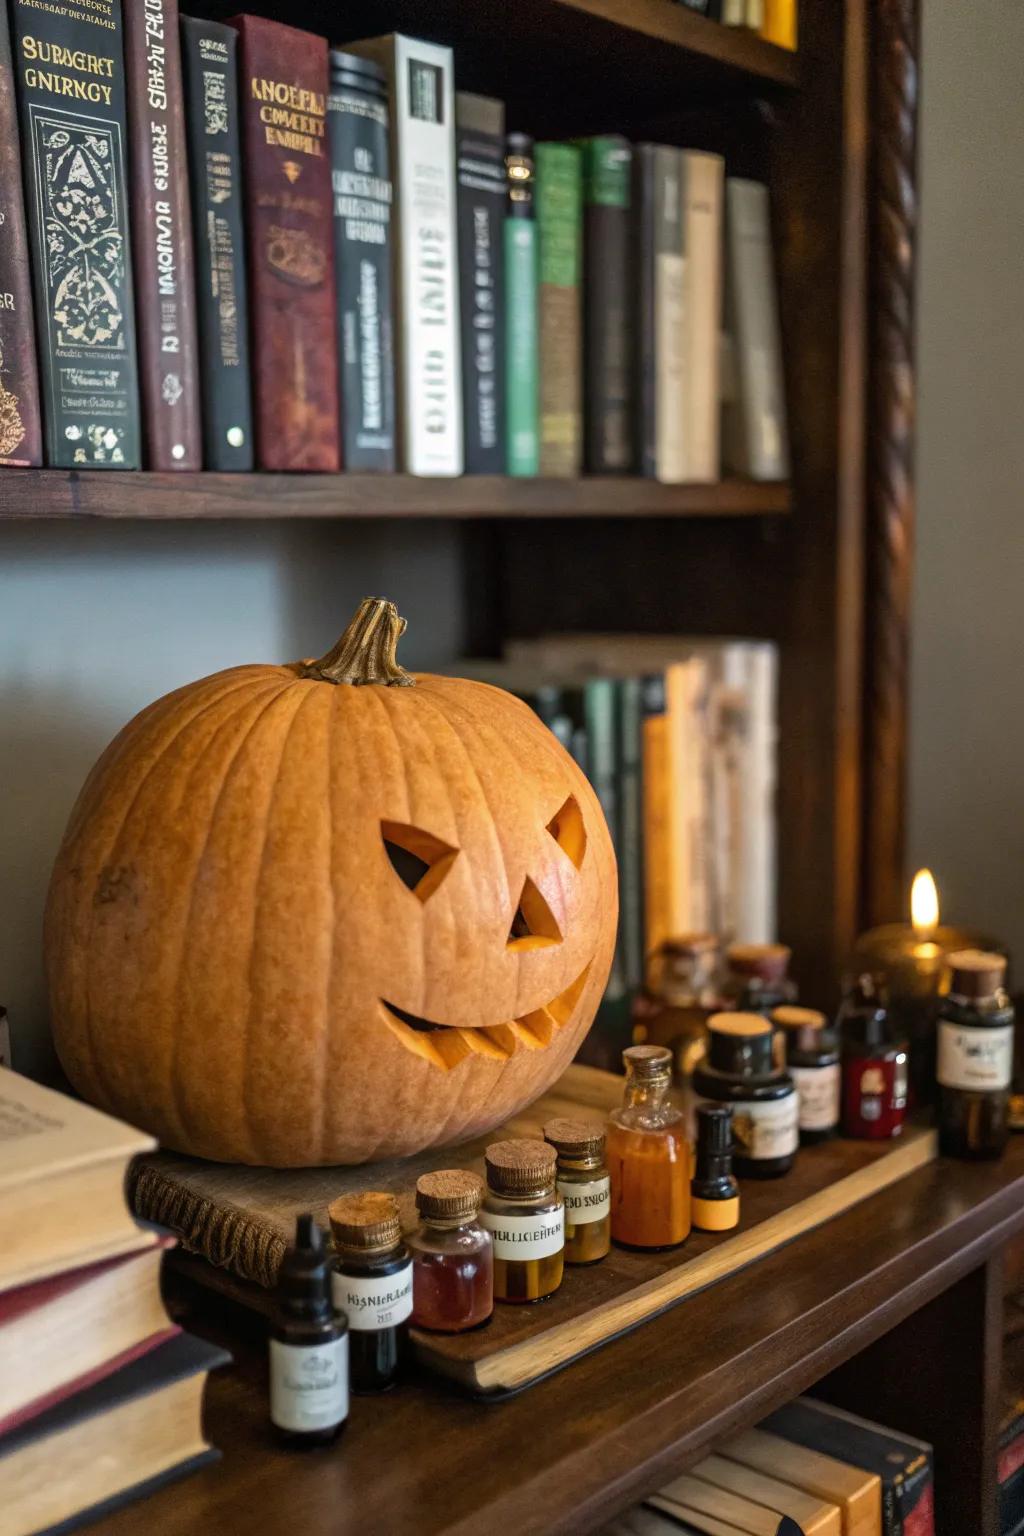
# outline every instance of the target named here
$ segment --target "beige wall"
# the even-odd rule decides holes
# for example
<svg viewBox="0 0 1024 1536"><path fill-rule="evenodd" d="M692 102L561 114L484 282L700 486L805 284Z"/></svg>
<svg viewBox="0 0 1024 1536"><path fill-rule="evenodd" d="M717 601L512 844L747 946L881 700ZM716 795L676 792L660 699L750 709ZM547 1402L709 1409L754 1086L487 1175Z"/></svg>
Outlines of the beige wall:
<svg viewBox="0 0 1024 1536"><path fill-rule="evenodd" d="M1010 943L1018 958L1017 982L1024 973L1024 333L1024 3L1020 0L923 0L922 215L918 285L918 554L913 635L909 863L933 865L950 919L981 924Z"/></svg>

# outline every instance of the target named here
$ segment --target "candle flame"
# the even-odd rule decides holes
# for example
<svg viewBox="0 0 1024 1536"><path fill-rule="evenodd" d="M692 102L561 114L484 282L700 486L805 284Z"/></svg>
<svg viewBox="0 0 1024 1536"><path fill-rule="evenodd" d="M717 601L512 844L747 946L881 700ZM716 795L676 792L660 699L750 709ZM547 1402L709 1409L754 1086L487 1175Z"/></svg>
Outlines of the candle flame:
<svg viewBox="0 0 1024 1536"><path fill-rule="evenodd" d="M923 868L917 872L912 883L910 903L912 924L916 935L919 939L928 939L934 933L939 921L939 903L936 885L930 870Z"/></svg>

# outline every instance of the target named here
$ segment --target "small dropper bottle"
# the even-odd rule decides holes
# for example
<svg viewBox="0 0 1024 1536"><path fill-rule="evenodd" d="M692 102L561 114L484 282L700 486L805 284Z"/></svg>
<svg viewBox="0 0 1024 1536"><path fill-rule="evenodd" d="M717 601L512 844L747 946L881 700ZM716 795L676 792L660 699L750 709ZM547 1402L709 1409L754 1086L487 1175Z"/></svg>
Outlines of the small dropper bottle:
<svg viewBox="0 0 1024 1536"><path fill-rule="evenodd" d="M295 1244L286 1253L278 1275L276 1302L269 1346L270 1368L270 1418L283 1439L291 1445L312 1447L333 1441L347 1418L349 1404L347 1323L344 1314L332 1306L329 1262L322 1232L310 1213L297 1217Z"/></svg>
<svg viewBox="0 0 1024 1536"><path fill-rule="evenodd" d="M732 1159L732 1105L703 1103L697 1106L695 1113L697 1134L695 1174L691 1182L691 1217L694 1228L710 1232L730 1230L738 1225L740 1211L739 1186L731 1171Z"/></svg>

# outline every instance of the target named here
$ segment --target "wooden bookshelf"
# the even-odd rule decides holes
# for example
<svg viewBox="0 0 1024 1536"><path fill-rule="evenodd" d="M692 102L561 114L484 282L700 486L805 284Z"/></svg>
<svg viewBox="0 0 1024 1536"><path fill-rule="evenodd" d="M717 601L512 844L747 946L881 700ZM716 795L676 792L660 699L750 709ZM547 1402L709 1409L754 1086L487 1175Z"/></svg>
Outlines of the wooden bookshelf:
<svg viewBox="0 0 1024 1536"><path fill-rule="evenodd" d="M709 485L662 485L642 478L596 477L572 480L470 476L447 480L407 476L168 473L38 470L13 470L0 474L0 520L99 518L138 520L149 519L428 518L730 517L786 514L790 504L788 485L731 480Z"/></svg>

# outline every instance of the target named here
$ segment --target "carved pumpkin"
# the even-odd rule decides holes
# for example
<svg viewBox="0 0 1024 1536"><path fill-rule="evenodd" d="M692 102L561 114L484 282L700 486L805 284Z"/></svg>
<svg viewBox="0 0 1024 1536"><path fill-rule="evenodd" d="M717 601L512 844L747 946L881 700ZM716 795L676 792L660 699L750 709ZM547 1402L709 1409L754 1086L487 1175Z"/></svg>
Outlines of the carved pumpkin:
<svg viewBox="0 0 1024 1536"><path fill-rule="evenodd" d="M187 686L155 702L126 726L97 763L76 802L52 878L46 914L46 947L54 1032L62 1064L84 1097L156 1134L169 1147L218 1160L286 1166L357 1162L452 1143L485 1132L537 1097L569 1063L591 1023L611 965L617 913L614 855L598 801L581 770L523 702L484 683L403 672L393 657L404 624L390 603L368 598L335 649L315 664L239 666Z"/></svg>

